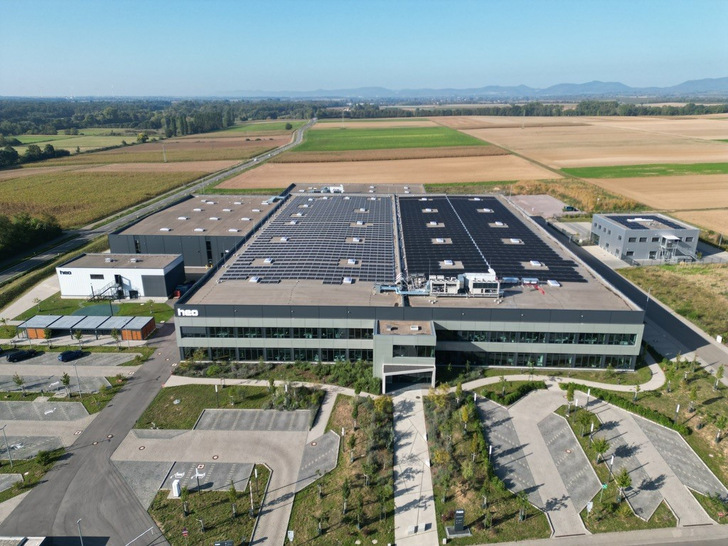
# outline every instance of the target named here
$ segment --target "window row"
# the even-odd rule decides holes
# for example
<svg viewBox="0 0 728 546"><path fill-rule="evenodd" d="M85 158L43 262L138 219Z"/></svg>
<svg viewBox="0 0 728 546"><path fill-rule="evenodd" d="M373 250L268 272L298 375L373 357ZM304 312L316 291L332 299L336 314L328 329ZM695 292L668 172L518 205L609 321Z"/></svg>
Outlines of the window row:
<svg viewBox="0 0 728 546"><path fill-rule="evenodd" d="M636 341L636 334L575 333L563 332L528 332L506 331L459 331L437 330L438 341L457 341L503 343L538 343L561 344L602 345L634 345Z"/></svg>
<svg viewBox="0 0 728 546"><path fill-rule="evenodd" d="M497 352L475 351L470 352L450 351L437 351L436 359L438 365L449 364L458 365L497 366L567 368L606 368L611 365L614 369L633 369L636 357L629 356L579 354L536 353L514 352Z"/></svg>
<svg viewBox="0 0 728 546"><path fill-rule="evenodd" d="M181 337L186 338L256 338L279 339L373 339L373 329L361 328L301 328L279 327L236 327L232 326L210 327L199 327L183 326L180 330Z"/></svg>
<svg viewBox="0 0 728 546"><path fill-rule="evenodd" d="M245 348L223 347L202 348L182 347L182 359L190 359L195 358L194 353L198 350L202 352L202 360L217 361L223 360L238 361L257 361L262 360L270 362L326 362L363 361L372 362L374 352L370 349L344 349L312 348Z"/></svg>
<svg viewBox="0 0 728 546"><path fill-rule="evenodd" d="M435 355L435 346L401 345L394 345L392 357L406 357L429 358L433 358Z"/></svg>

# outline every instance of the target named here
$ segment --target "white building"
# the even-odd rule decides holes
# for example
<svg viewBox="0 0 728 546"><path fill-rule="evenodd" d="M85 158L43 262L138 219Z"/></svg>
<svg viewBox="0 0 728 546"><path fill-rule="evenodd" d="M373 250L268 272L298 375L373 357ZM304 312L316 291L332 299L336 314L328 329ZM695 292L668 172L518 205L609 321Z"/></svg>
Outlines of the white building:
<svg viewBox="0 0 728 546"><path fill-rule="evenodd" d="M132 299L141 298L167 298L171 296L176 286L184 282L185 278L183 258L179 255L121 254L85 254L56 268L62 298Z"/></svg>

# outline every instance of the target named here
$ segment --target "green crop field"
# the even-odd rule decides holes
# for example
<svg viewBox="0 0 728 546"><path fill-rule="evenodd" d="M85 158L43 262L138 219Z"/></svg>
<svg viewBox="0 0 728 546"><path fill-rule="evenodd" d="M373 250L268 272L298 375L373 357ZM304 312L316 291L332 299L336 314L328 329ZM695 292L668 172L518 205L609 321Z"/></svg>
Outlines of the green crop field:
<svg viewBox="0 0 728 546"><path fill-rule="evenodd" d="M14 137L24 145L43 143L70 138L66 135L20 135Z"/></svg>
<svg viewBox="0 0 728 546"><path fill-rule="evenodd" d="M367 123L380 122L406 122L413 121L411 122L430 121L429 118L417 117L404 117L400 118L357 118L355 119L345 118L344 123L354 123L363 122ZM324 119L318 120L318 123L341 123L341 118L331 118L329 119Z"/></svg>
<svg viewBox="0 0 728 546"><path fill-rule="evenodd" d="M196 179L206 173L194 172L172 173L138 172L69 172L65 171L0 181L0 209L4 214L11 215L22 212L26 212L34 216L46 213L55 216L64 228L82 226L151 198Z"/></svg>
<svg viewBox="0 0 728 546"><path fill-rule="evenodd" d="M291 132L307 123L303 120L283 120L285 121L247 123L232 127L205 136L226 135L235 136L241 133L246 134L255 134L280 133ZM286 129L285 126L290 123L292 127L291 129Z"/></svg>
<svg viewBox="0 0 728 546"><path fill-rule="evenodd" d="M56 149L65 149L74 152L77 147L84 151L98 148L102 148L116 146L121 146L123 140L134 142L134 137L126 135L114 136L98 136L94 135L84 136L59 135L53 136L32 135L31 137L25 136L19 138L24 146L14 146L20 155L24 154L29 144L34 144L38 145L42 148L45 144L50 144ZM28 137L34 140L32 142L28 141Z"/></svg>
<svg viewBox="0 0 728 546"><path fill-rule="evenodd" d="M686 175L693 174L697 175L728 174L728 163L698 163L694 164L663 164L629 165L571 168L562 169L563 173L582 178L594 178L598 179L617 178L629 178Z"/></svg>
<svg viewBox="0 0 728 546"><path fill-rule="evenodd" d="M416 127L412 128L359 129L349 131L345 129L325 129L308 132L302 145L296 148L296 152L315 151L338 151L407 148L428 148L450 146L482 146L488 143L446 127Z"/></svg>

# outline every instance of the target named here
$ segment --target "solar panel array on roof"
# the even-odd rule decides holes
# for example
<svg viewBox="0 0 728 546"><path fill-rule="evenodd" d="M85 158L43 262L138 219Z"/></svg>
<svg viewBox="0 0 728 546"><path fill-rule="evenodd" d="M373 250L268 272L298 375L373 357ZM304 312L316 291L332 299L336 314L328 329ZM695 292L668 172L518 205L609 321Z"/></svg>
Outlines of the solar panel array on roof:
<svg viewBox="0 0 728 546"><path fill-rule="evenodd" d="M674 229L686 229L685 226L680 225L666 218L650 215L641 215L630 216L608 215L605 217L630 229L640 230L641 229L656 229L663 226L651 226L645 222L633 221L636 219L646 220L648 222L655 222Z"/></svg>
<svg viewBox="0 0 728 546"><path fill-rule="evenodd" d="M258 277L257 281L264 284L289 279L321 280L325 284L341 284L345 277L367 282L393 282L395 277L393 229L393 203L391 197L382 196L374 197L347 195L316 196L302 195L293 198L228 268L220 281Z"/></svg>
<svg viewBox="0 0 728 546"><path fill-rule="evenodd" d="M430 212L424 212L425 208L419 198L399 197L405 252L409 274L457 276L457 274L487 272L489 266L493 268L499 277L525 277L556 280L560 282L587 282L576 270L576 262L562 258L495 197L458 197L432 196L426 204ZM451 240L450 244L442 244L441 240ZM446 259L459 266L455 269Z"/></svg>

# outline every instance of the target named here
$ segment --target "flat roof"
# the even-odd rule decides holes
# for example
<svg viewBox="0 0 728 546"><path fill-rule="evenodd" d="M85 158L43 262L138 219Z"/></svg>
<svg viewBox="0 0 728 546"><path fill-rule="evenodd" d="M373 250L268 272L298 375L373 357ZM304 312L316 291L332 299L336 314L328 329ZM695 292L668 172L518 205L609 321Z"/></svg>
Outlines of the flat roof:
<svg viewBox="0 0 728 546"><path fill-rule="evenodd" d="M135 317L130 320L124 327L125 330L139 330L145 327L149 323L154 320L153 317L143 317Z"/></svg>
<svg viewBox="0 0 728 546"><path fill-rule="evenodd" d="M661 214L601 214L600 216L629 229L637 230L650 229L673 229L682 230L686 229L697 230L698 228L689 225L667 217Z"/></svg>
<svg viewBox="0 0 728 546"><path fill-rule="evenodd" d="M152 317L112 316L54 315L37 315L20 324L17 328L50 328L53 330L72 329L85 330L94 329L109 330L117 329L119 330L128 328L135 329L141 328L154 318Z"/></svg>
<svg viewBox="0 0 728 546"><path fill-rule="evenodd" d="M67 315L61 317L56 321L52 325L53 329L71 329L75 327L83 320L84 316L72 315Z"/></svg>
<svg viewBox="0 0 728 546"><path fill-rule="evenodd" d="M508 221L515 226L517 220L522 226L521 238L544 247L551 257L544 260L544 265L537 268L519 261L517 265L524 268L519 277L539 278L541 290L528 286L511 285L503 283L504 297L500 303L491 297L437 296L407 296L408 306L415 307L492 308L603 310L639 310L637 306L595 274L529 218L514 210L503 199L496 200L511 216ZM235 279L225 274L233 262L228 262L201 287L184 304L249 305L296 305L307 306L326 305L391 307L404 305L403 297L392 291L379 293L374 286L378 282L358 280L352 284L326 284L320 279L283 279L273 284L250 282L248 278ZM418 208L443 208L449 206L442 196L420 195L412 197ZM498 269L496 253L495 247L485 245L481 250L501 279L504 275ZM559 286L548 286L547 280L557 280L555 264L564 266L564 273L575 279L559 281ZM432 271L432 273L455 277L460 273L487 273L482 266L479 270ZM240 256L261 237L271 246L269 232L264 230L241 249ZM316 204L325 208L343 197L338 194ZM320 230L321 247L332 244L326 230ZM496 198L489 196L488 201L474 202L480 208L496 208L491 200ZM396 275L401 274L396 252L391 265ZM283 208L271 223L285 217L284 213L293 209ZM396 230L392 239L395 248L401 247ZM432 238L428 235L422 248L430 248ZM454 216L446 222L453 225L457 220ZM413 259L406 248L406 260ZM432 260L440 259L439 254L433 254ZM407 210L403 207L402 215L410 214ZM475 262L482 260L472 248L476 255ZM390 214L393 222L395 217L393 209ZM409 196L399 203L410 200ZM419 199L434 199L428 202ZM345 253L340 258L349 258ZM421 210L415 214L424 215ZM421 223L421 215L416 221Z"/></svg>
<svg viewBox="0 0 728 546"><path fill-rule="evenodd" d="M110 317L99 327L105 329L116 329L120 330L124 328L126 324L133 320L133 317L123 316L116 316Z"/></svg>
<svg viewBox="0 0 728 546"><path fill-rule="evenodd" d="M125 235L196 236L245 236L252 230L254 225L272 210L279 206L280 201L273 201L273 196L265 195L196 195L191 198L149 216L116 233Z"/></svg>
<svg viewBox="0 0 728 546"><path fill-rule="evenodd" d="M163 269L182 259L181 255L175 254L122 254L100 253L98 254L85 254L58 267L57 269L78 268L109 269L115 270L120 269Z"/></svg>
<svg viewBox="0 0 728 546"><path fill-rule="evenodd" d="M396 335L400 336L419 335L432 335L432 321L407 321L385 320L379 320L377 326L377 334L386 335Z"/></svg>
<svg viewBox="0 0 728 546"><path fill-rule="evenodd" d="M28 328L45 328L49 326L62 317L58 315L35 315L29 319L19 325L19 327Z"/></svg>
<svg viewBox="0 0 728 546"><path fill-rule="evenodd" d="M107 316L86 316L81 318L83 319L78 323L76 325L76 329L83 330L95 330L105 322L109 317Z"/></svg>

